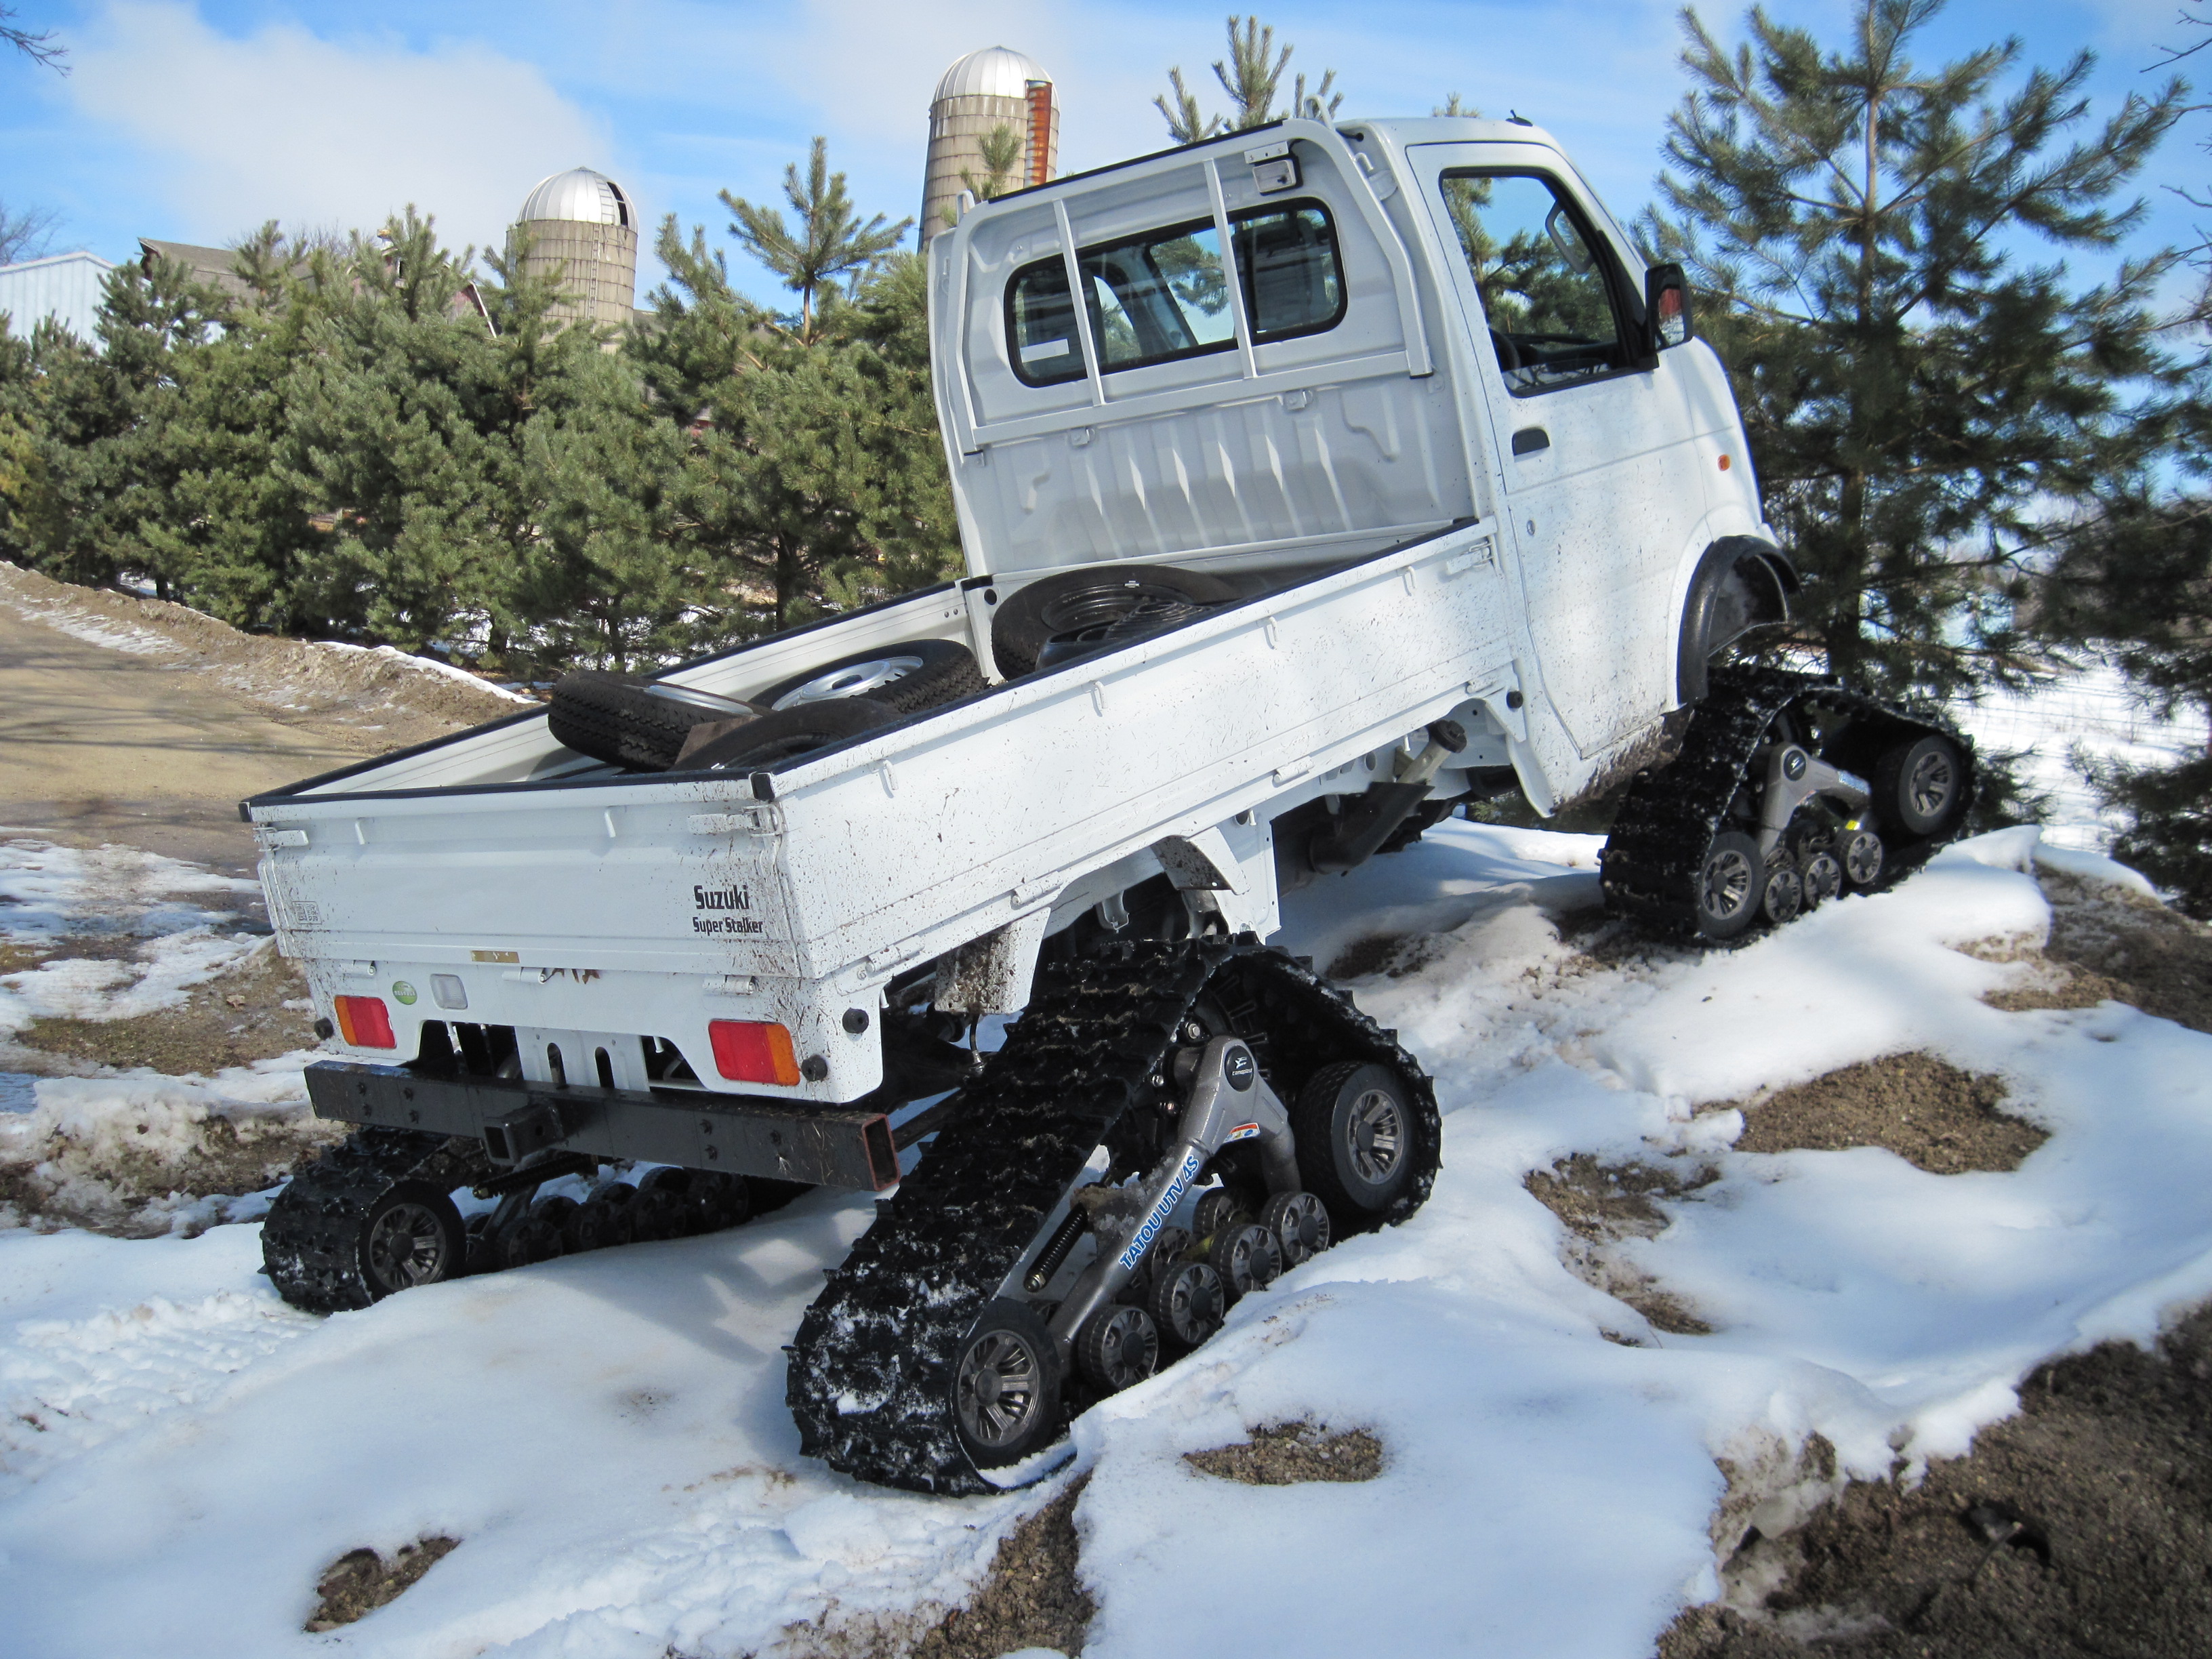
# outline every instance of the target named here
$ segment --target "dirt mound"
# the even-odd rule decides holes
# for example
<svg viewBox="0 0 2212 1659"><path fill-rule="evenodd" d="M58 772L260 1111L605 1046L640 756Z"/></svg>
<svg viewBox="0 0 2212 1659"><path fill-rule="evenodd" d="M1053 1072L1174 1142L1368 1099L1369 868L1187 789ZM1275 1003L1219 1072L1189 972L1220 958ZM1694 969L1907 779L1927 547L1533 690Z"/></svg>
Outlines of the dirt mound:
<svg viewBox="0 0 2212 1659"><path fill-rule="evenodd" d="M1255 1429L1249 1442L1184 1454L1186 1461L1206 1474L1247 1485L1273 1486L1319 1482L1358 1483L1377 1479L1383 1463L1382 1445L1375 1435L1364 1428L1330 1433L1324 1425L1302 1421Z"/></svg>
<svg viewBox="0 0 2212 1659"><path fill-rule="evenodd" d="M393 1600L419 1580L438 1560L458 1547L459 1540L441 1535L424 1538L403 1547L388 1561L368 1547L349 1552L325 1571L318 1586L319 1607L303 1626L305 1632L318 1633L351 1624Z"/></svg>
<svg viewBox="0 0 2212 1659"><path fill-rule="evenodd" d="M1669 1224L1655 1198L1681 1198L1713 1182L1717 1172L1698 1163L1677 1168L1643 1163L1604 1165L1589 1154L1578 1154L1525 1176L1524 1188L1562 1221L1571 1235L1562 1252L1563 1263L1577 1276L1636 1310L1655 1330L1669 1334L1710 1334L1714 1328L1681 1297L1607 1248L1625 1237L1656 1237ZM1607 1330L1607 1339L1638 1346L1634 1336Z"/></svg>
<svg viewBox="0 0 2212 1659"><path fill-rule="evenodd" d="M13 1040L21 1048L108 1067L151 1067L167 1075L205 1075L312 1048L318 1042L307 985L296 965L280 957L269 939L233 967L188 991L183 1006L122 1019L51 1018L35 1020ZM30 956L15 965L29 967L42 960L89 955L86 946L106 942L59 939L42 956ZM13 1062L22 1065L27 1057L18 1054Z"/></svg>
<svg viewBox="0 0 2212 1659"><path fill-rule="evenodd" d="M2002 1080L1963 1071L1930 1054L1914 1052L1855 1065L1750 1102L1740 1103L1747 1126L1735 1145L1736 1151L1773 1153L1794 1150L1833 1151L1862 1146L1884 1146L1922 1169L1938 1175L2014 1169L2049 1137L2043 1130L1998 1109L2007 1095Z"/></svg>
<svg viewBox="0 0 2212 1659"><path fill-rule="evenodd" d="M277 720L349 737L366 752L423 742L533 705L460 670L397 650L249 635L182 605L109 591L76 586L0 562L0 600L21 616L82 639L157 661L165 667L204 674L227 691Z"/></svg>
<svg viewBox="0 0 2212 1659"><path fill-rule="evenodd" d="M1856 1483L1799 1529L1776 1540L1749 1534L1723 1572L1724 1602L1686 1613L1659 1643L1660 1659L1771 1659L1804 1654L2012 1659L2025 1654L2178 1655L2212 1650L2212 1448L2202 1429L2212 1406L2212 1311L2200 1311L2172 1331L2156 1353L2112 1344L2041 1367L2022 1385L2021 1413L1981 1431L1969 1456L1931 1465L1917 1487L1893 1482Z"/></svg>

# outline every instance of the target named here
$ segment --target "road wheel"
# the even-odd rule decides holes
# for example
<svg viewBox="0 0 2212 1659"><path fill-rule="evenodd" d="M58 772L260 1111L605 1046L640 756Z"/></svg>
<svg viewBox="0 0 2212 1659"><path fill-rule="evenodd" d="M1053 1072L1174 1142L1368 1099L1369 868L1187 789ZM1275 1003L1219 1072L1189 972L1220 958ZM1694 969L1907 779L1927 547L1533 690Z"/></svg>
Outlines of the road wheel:
<svg viewBox="0 0 2212 1659"><path fill-rule="evenodd" d="M550 733L565 746L592 757L630 769L665 771L672 768L691 728L702 723L748 719L762 711L754 704L662 682L580 669L564 676L553 688L548 715Z"/></svg>
<svg viewBox="0 0 2212 1659"><path fill-rule="evenodd" d="M1195 1347L1209 1338L1220 1325L1228 1301L1219 1275L1205 1261L1188 1259L1163 1263L1153 1273L1146 1302L1161 1332L1182 1347Z"/></svg>
<svg viewBox="0 0 2212 1659"><path fill-rule="evenodd" d="M1957 747L1943 737L1929 734L1885 750L1874 770L1874 800L1882 823L1914 840L1939 834L1951 827L1966 807L1966 768Z"/></svg>
<svg viewBox="0 0 2212 1659"><path fill-rule="evenodd" d="M742 770L769 766L836 744L900 720L900 712L872 698L854 696L803 702L765 715L703 745L686 759L687 770Z"/></svg>
<svg viewBox="0 0 2212 1659"><path fill-rule="evenodd" d="M1723 830L1714 836L1701 863L1696 883L1698 933L1705 939L1718 941L1735 938L1748 929L1759 916L1765 892L1765 860L1754 839L1741 831Z"/></svg>
<svg viewBox="0 0 2212 1659"><path fill-rule="evenodd" d="M1335 1233L1349 1233L1390 1207L1413 1181L1416 1117L1412 1093L1395 1072L1379 1064L1347 1061L1328 1066L1314 1075L1300 1092L1291 1114L1297 1161L1306 1189L1320 1197L1329 1211Z"/></svg>
<svg viewBox="0 0 2212 1659"><path fill-rule="evenodd" d="M1838 858L1844 876L1853 891L1871 890L1880 882L1886 866L1886 850L1878 835L1863 829L1848 832L1841 843Z"/></svg>
<svg viewBox="0 0 2212 1659"><path fill-rule="evenodd" d="M465 1269L468 1235L449 1194L427 1182L403 1181L395 1185L374 1205L362 1224L358 1243L362 1274L374 1300L398 1291L457 1277Z"/></svg>
<svg viewBox="0 0 2212 1659"><path fill-rule="evenodd" d="M1298 1266L1328 1248L1331 1238L1328 1209L1314 1194L1302 1191L1273 1194L1262 1208L1258 1222L1276 1237L1285 1267Z"/></svg>
<svg viewBox="0 0 2212 1659"><path fill-rule="evenodd" d="M1060 1430L1062 1377L1056 1344L1047 1327L1025 1304L1002 1297L988 1304L960 1346L953 1365L953 1412L963 1446L978 1469L1016 1463L1049 1443Z"/></svg>
<svg viewBox="0 0 2212 1659"><path fill-rule="evenodd" d="M1237 598L1237 590L1217 577L1169 567L1137 564L1090 568L1040 579L1011 595L999 605L993 623L993 648L1001 672L1011 678L1034 672L1048 644L1057 639L1077 645L1103 642L1107 631L1149 614L1158 617L1163 627L1188 615L1189 607L1219 605Z"/></svg>
<svg viewBox="0 0 2212 1659"><path fill-rule="evenodd" d="M756 700L772 711L785 711L805 704L856 697L866 697L905 714L933 708L987 688L971 651L952 641L932 640L901 643L862 653L805 672L762 692Z"/></svg>
<svg viewBox="0 0 2212 1659"><path fill-rule="evenodd" d="M1076 1354L1081 1372L1093 1385L1106 1392L1118 1392L1152 1375L1158 1367L1160 1352L1159 1330L1152 1316L1140 1306L1109 1304L1095 1310L1085 1322L1077 1338Z"/></svg>

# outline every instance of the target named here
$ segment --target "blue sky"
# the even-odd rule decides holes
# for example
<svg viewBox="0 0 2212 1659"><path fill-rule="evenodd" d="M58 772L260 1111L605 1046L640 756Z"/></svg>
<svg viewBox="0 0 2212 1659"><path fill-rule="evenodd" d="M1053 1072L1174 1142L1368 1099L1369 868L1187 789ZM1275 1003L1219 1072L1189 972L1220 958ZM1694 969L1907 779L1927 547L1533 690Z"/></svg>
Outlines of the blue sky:
<svg viewBox="0 0 2212 1659"><path fill-rule="evenodd" d="M947 63L975 46L1006 43L1042 60L1059 81L1068 171L1160 147L1165 129L1150 101L1173 63L1209 86L1226 7L1133 0L1036 0L989 8L929 0L653 0L587 5L568 0L288 3L283 0L15 0L18 25L55 29L71 52L69 77L0 61L0 200L58 210L55 250L82 246L114 260L134 252L137 235L224 244L272 216L293 226L366 227L409 200L434 213L452 241L493 242L529 188L542 175L582 162L622 179L654 224L666 212L720 239L726 220L715 192L773 198L784 166L821 132L863 207L897 218L918 212L928 94ZM1293 69L1337 68L1346 116L1423 113L1454 90L1488 113L1516 109L1561 136L1622 218L1649 199L1665 116L1685 89L1673 0L1364 0L1357 6L1278 0L1262 13L1297 49ZM1923 58L1953 55L2014 31L2031 63L2056 64L2085 45L2099 52L2098 110L2154 84L2158 42L2176 39L2176 0L1955 0L1929 34ZM2196 214L2160 185L2195 186L2212 174L2212 116L2194 116L2168 143L2146 185L2154 212L2141 243L2192 239ZM1844 0L1776 0L1770 11L1832 37L1848 14ZM1707 21L1735 31L1742 7L1705 5ZM738 258L732 272L763 299L772 283ZM2212 88L2212 51L2197 72Z"/></svg>

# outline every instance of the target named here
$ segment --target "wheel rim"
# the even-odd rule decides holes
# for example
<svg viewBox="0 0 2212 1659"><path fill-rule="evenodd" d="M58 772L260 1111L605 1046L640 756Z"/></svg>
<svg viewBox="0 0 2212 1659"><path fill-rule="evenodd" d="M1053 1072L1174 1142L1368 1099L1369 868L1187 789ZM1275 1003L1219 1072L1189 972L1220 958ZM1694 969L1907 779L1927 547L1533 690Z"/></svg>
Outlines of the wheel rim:
<svg viewBox="0 0 2212 1659"><path fill-rule="evenodd" d="M1048 634L1054 636L1103 629L1140 611L1190 601L1183 592L1163 586L1133 580L1117 585L1081 589L1056 599L1044 608L1042 617Z"/></svg>
<svg viewBox="0 0 2212 1659"><path fill-rule="evenodd" d="M728 715L743 716L753 712L750 706L738 700L686 686L655 682L644 688L649 695L670 702Z"/></svg>
<svg viewBox="0 0 2212 1659"><path fill-rule="evenodd" d="M1706 913L1718 921L1729 921L1738 915L1750 901L1754 890L1753 872L1750 860L1733 847L1722 848L1709 857L1705 869L1702 892Z"/></svg>
<svg viewBox="0 0 2212 1659"><path fill-rule="evenodd" d="M1218 1276L1202 1264L1189 1262L1176 1272L1167 1300L1168 1325L1179 1340L1194 1345L1204 1340L1218 1321L1222 1310L1222 1297Z"/></svg>
<svg viewBox="0 0 2212 1659"><path fill-rule="evenodd" d="M1906 793L1917 817L1925 821L1938 821L1948 810L1956 790L1956 770L1948 752L1941 749L1930 749L1914 767L1906 785Z"/></svg>
<svg viewBox="0 0 2212 1659"><path fill-rule="evenodd" d="M1806 902L1808 908L1835 896L1840 890L1843 875L1841 866L1832 854L1824 851L1814 854L1806 863L1802 873Z"/></svg>
<svg viewBox="0 0 2212 1659"><path fill-rule="evenodd" d="M1404 1139L1402 1113L1397 1101L1381 1088L1364 1091L1354 1103L1347 1119L1347 1139L1352 1164L1362 1180L1372 1187L1387 1182L1397 1170L1402 1158Z"/></svg>
<svg viewBox="0 0 2212 1659"><path fill-rule="evenodd" d="M1874 881L1880 873L1882 858L1882 848L1879 839L1869 832L1862 830L1855 833L1845 845L1842 860L1844 871L1854 884L1863 886Z"/></svg>
<svg viewBox="0 0 2212 1659"><path fill-rule="evenodd" d="M1150 1319L1138 1308L1125 1308L1114 1314L1108 1325L1103 1343L1108 1377L1116 1389L1127 1388L1152 1374L1157 1364L1158 1336Z"/></svg>
<svg viewBox="0 0 2212 1659"><path fill-rule="evenodd" d="M378 1217L372 1227L368 1249L371 1273L386 1290L396 1291L439 1280L444 1276L449 1245L441 1219L426 1206L409 1201L392 1206Z"/></svg>
<svg viewBox="0 0 2212 1659"><path fill-rule="evenodd" d="M1018 1443L1035 1422L1042 1408L1040 1358L1023 1338L1012 1331L994 1330L983 1334L969 1346L959 1365L956 1384L957 1409L962 1426L975 1443L994 1451Z"/></svg>
<svg viewBox="0 0 2212 1659"><path fill-rule="evenodd" d="M777 699L771 707L778 712L805 703L867 695L922 668L922 659L916 655L896 655L847 665L823 673Z"/></svg>
<svg viewBox="0 0 2212 1659"><path fill-rule="evenodd" d="M1802 880L1796 870L1786 868L1770 872L1762 900L1762 908L1770 921L1780 926L1794 920L1803 907L1803 889Z"/></svg>

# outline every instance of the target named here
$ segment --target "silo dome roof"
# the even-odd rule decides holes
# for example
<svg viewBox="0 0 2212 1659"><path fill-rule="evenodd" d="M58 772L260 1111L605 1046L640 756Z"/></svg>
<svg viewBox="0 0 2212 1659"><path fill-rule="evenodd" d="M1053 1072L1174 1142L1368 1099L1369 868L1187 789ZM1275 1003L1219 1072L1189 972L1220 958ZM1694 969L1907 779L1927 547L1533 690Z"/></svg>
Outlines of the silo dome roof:
<svg viewBox="0 0 2212 1659"><path fill-rule="evenodd" d="M565 221L635 227L629 199L619 185L605 175L584 167L546 177L529 193L520 212L519 221Z"/></svg>
<svg viewBox="0 0 2212 1659"><path fill-rule="evenodd" d="M1031 58L1001 46L975 52L956 61L943 75L933 95L933 101L957 96L1023 97L1030 82L1051 82L1054 77Z"/></svg>

